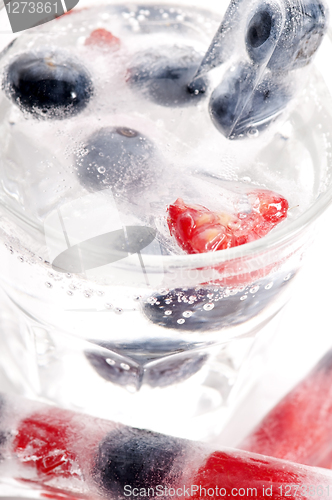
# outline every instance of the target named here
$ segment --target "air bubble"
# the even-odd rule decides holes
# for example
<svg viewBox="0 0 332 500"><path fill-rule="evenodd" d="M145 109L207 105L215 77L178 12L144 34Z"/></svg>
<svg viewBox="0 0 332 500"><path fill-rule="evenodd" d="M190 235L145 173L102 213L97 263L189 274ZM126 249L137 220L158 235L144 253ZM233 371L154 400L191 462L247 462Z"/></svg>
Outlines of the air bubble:
<svg viewBox="0 0 332 500"><path fill-rule="evenodd" d="M109 366L113 366L115 365L115 361L114 360L110 358L106 358L106 360L105 360L107 364L111 365Z"/></svg>
<svg viewBox="0 0 332 500"><path fill-rule="evenodd" d="M272 288L273 284L273 282L271 282L269 283L265 286L266 291L267 290L268 290Z"/></svg>
<svg viewBox="0 0 332 500"><path fill-rule="evenodd" d="M47 288L52 288L52 284L50 282L46 282L45 284Z"/></svg>
<svg viewBox="0 0 332 500"><path fill-rule="evenodd" d="M258 291L260 287L258 286L259 285L255 286L250 289L250 293L253 294L254 294Z"/></svg>
<svg viewBox="0 0 332 500"><path fill-rule="evenodd" d="M68 292L67 290L67 295L72 296L73 294L73 292L69 290Z"/></svg>
<svg viewBox="0 0 332 500"><path fill-rule="evenodd" d="M115 312L119 314L121 314L123 311L123 309L119 308L118 306L116 309L115 307Z"/></svg>
<svg viewBox="0 0 332 500"><path fill-rule="evenodd" d="M209 304L205 304L203 307L204 310L206 311L210 311L216 306L212 303L207 303Z"/></svg>
<svg viewBox="0 0 332 500"><path fill-rule="evenodd" d="M105 306L106 309L112 309L113 305L109 303L106 303Z"/></svg>
<svg viewBox="0 0 332 500"><path fill-rule="evenodd" d="M90 294L92 293L88 291L84 291L83 294L85 298L90 298L92 294Z"/></svg>
<svg viewBox="0 0 332 500"><path fill-rule="evenodd" d="M182 319L178 319L177 322L179 324L184 324L185 323L185 319L181 318Z"/></svg>
<svg viewBox="0 0 332 500"><path fill-rule="evenodd" d="M130 370L130 366L129 365L125 363L121 363L120 366L121 368L127 371Z"/></svg>
<svg viewBox="0 0 332 500"><path fill-rule="evenodd" d="M249 297L246 295L244 295L240 297L241 302L242 301L247 299Z"/></svg>
<svg viewBox="0 0 332 500"><path fill-rule="evenodd" d="M97 169L100 174L102 174L106 172L106 168L103 166L99 166L101 167L97 167L99 168Z"/></svg>
<svg viewBox="0 0 332 500"><path fill-rule="evenodd" d="M288 281L291 277L291 273L287 274L284 278L284 281Z"/></svg>
<svg viewBox="0 0 332 500"><path fill-rule="evenodd" d="M170 310L166 310L165 313L166 316L170 316L172 313L172 311Z"/></svg>
<svg viewBox="0 0 332 500"><path fill-rule="evenodd" d="M186 318L190 318L192 315L193 314L192 311L185 311L184 313L183 311L183 316Z"/></svg>

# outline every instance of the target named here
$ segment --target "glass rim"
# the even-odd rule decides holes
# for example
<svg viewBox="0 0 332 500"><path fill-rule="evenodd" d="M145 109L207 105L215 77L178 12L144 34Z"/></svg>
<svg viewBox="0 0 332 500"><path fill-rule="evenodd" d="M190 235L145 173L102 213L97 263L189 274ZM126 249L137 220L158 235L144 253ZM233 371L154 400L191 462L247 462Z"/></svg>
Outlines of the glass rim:
<svg viewBox="0 0 332 500"><path fill-rule="evenodd" d="M168 267L178 268L208 266L237 259L250 258L269 251L282 245L293 239L299 234L307 229L328 207L332 202L332 182L329 187L317 197L315 201L300 215L293 221L286 220L280 226L273 229L269 234L255 241L227 249L197 254L186 254L160 255L143 254L144 256L145 265L152 267L160 267L160 260L162 257L162 264ZM37 231L42 230L42 223L35 221L13 207L0 200L0 204L6 212L11 214L14 217L20 219L23 225L27 225ZM330 45L330 51L332 44L332 28L329 27L326 38ZM84 6L92 6L90 0L82 0L81 4ZM109 0L99 0L98 5L110 4ZM169 1L165 0L161 3L175 4L175 0ZM4 9L0 9L1 16L4 15ZM16 36L12 34L13 39ZM151 0L147 1L151 4Z"/></svg>

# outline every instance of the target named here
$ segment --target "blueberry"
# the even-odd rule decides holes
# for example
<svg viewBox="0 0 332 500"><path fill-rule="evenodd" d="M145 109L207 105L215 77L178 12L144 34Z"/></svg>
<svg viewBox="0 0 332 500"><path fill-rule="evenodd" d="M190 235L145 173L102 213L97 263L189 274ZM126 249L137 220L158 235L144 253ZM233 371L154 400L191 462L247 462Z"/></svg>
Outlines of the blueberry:
<svg viewBox="0 0 332 500"><path fill-rule="evenodd" d="M244 291L238 292L234 295L230 295L228 289L215 285L192 289L174 289L163 295L156 295L146 298L143 303L143 312L149 320L161 327L187 331L212 331L244 323L257 315L262 311L279 295L294 276L294 274L285 281L283 277L274 280L271 286L271 279L262 279L248 286ZM246 300L240 299L246 295Z"/></svg>
<svg viewBox="0 0 332 500"><path fill-rule="evenodd" d="M92 84L87 72L80 64L68 59L64 54L56 53L44 55L30 53L18 56L8 67L3 83L8 96L23 110L42 118L55 118L62 119L76 114L86 107L92 94Z"/></svg>
<svg viewBox="0 0 332 500"><path fill-rule="evenodd" d="M211 96L209 107L210 115L215 126L221 132L227 137L233 139L243 138L257 131L261 131L268 127L270 123L276 119L284 109L292 96L292 92L291 85L287 78L287 75L282 74L276 75L269 72L265 75L262 81L256 83L257 68L248 64L241 64L234 70L228 71L220 85L214 91Z"/></svg>
<svg viewBox="0 0 332 500"><path fill-rule="evenodd" d="M314 369L315 372L324 371L328 373L331 372L332 368L332 349L330 349L320 360L317 364Z"/></svg>
<svg viewBox="0 0 332 500"><path fill-rule="evenodd" d="M207 89L207 83L205 79L199 78L192 83L191 81L200 63L202 57L195 51L187 47L181 47L175 46L173 47L161 48L157 51L151 51L136 55L135 65L130 68L128 81L133 88L141 92L142 95L160 105L173 107L184 106L196 103L205 93Z"/></svg>
<svg viewBox="0 0 332 500"><path fill-rule="evenodd" d="M302 2L289 4L286 8L284 14L285 18L282 24L282 13L276 6L272 6L265 2L261 4L248 23L246 37L246 45L248 53L253 62L262 63L267 58L271 57L268 63L268 67L273 70L284 71L299 68L309 63L311 58L318 48L327 29L327 14L325 6L320 1L310 0L306 0Z"/></svg>
<svg viewBox="0 0 332 500"><path fill-rule="evenodd" d="M131 496L129 490L125 490L125 486L130 486L131 492L135 488L155 488L159 485L170 486L180 477L185 453L186 441L144 430L133 428L123 427L107 435L100 445L93 472L94 479L102 491L109 493L116 498L121 498Z"/></svg>
<svg viewBox="0 0 332 500"><path fill-rule="evenodd" d="M86 351L85 356L99 375L106 380L121 386L134 386L138 391L143 383L153 387L165 387L186 380L199 371L206 362L208 357L206 353L192 351L200 346L196 344L189 344L180 340L160 339L155 339L126 343L94 342L110 352L106 353L91 351ZM118 355L125 356L125 361L120 360Z"/></svg>
<svg viewBox="0 0 332 500"><path fill-rule="evenodd" d="M122 127L109 127L101 129L90 137L85 146L87 153L78 163L78 173L80 181L87 188L94 191L109 188L114 188L117 192L125 190L129 191L141 192L152 184L154 176L155 164L160 165L161 161L156 156L155 149L151 141L139 132L130 128Z"/></svg>

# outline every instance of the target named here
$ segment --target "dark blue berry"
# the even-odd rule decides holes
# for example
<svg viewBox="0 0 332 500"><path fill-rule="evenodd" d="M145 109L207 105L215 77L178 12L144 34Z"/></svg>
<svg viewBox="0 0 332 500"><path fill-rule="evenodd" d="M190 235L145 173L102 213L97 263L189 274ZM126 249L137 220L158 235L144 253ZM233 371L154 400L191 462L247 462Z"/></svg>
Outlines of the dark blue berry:
<svg viewBox="0 0 332 500"><path fill-rule="evenodd" d="M142 384L146 384L152 387L164 387L185 381L200 370L208 358L207 353L191 351L199 346L178 340L162 339L155 339L126 343L94 342L110 352L105 353L101 351L86 351L85 355L98 374L106 380L121 386L132 386L139 390Z"/></svg>
<svg viewBox="0 0 332 500"><path fill-rule="evenodd" d="M234 295L230 295L227 289L217 285L205 286L198 289L174 289L164 295L154 295L152 301L150 296L143 302L143 311L149 320L161 327L187 331L212 331L244 323L257 315L262 311L281 293L294 275L289 279L285 281L283 277L273 281L274 285L270 286L270 279L260 280L248 286L244 291L238 292ZM239 298L244 295L248 295L245 301ZM254 293L249 292L254 289Z"/></svg>
<svg viewBox="0 0 332 500"><path fill-rule="evenodd" d="M291 85L287 76L283 74L277 75L267 72L262 81L256 83L257 68L248 64L241 64L234 70L227 72L221 84L216 88L212 94L209 105L209 109L212 120L217 129L227 137L233 139L242 138L263 130L273 121L278 117L292 97L292 90Z"/></svg>
<svg viewBox="0 0 332 500"><path fill-rule="evenodd" d="M81 64L70 60L65 56L59 53L54 53L47 55L42 55L32 53L19 56L8 66L3 85L8 95L21 109L42 118L55 118L62 119L76 114L85 108L92 96L92 84L88 74Z"/></svg>
<svg viewBox="0 0 332 500"><path fill-rule="evenodd" d="M320 360L316 366L315 365L314 371L316 372L320 371L331 372L332 368L332 349L330 349Z"/></svg>
<svg viewBox="0 0 332 500"><path fill-rule="evenodd" d="M136 56L135 65L130 68L128 80L133 89L140 91L145 97L162 106L177 107L196 103L205 93L207 89L207 82L204 78L199 78L192 83L191 81L195 74L201 60L201 56L192 49L185 47L176 47L160 48L159 51L150 51Z"/></svg>
<svg viewBox="0 0 332 500"><path fill-rule="evenodd" d="M157 159L155 149L151 141L139 132L135 130L124 127L108 127L101 129L90 137L85 146L87 153L78 163L78 173L80 181L84 186L94 191L109 188L113 188L118 192L125 190L128 192L133 191L140 193L145 189L150 186L154 179L155 167L156 162L160 167L161 161Z"/></svg>
<svg viewBox="0 0 332 500"><path fill-rule="evenodd" d="M327 29L327 12L324 4L316 0L305 0L300 2L286 3L284 13L277 7L263 1L248 23L246 38L246 45L248 53L253 62L262 63L269 57L268 66L271 70L285 71L301 67L309 63L311 58L318 48ZM282 16L286 17L282 23Z"/></svg>
<svg viewBox="0 0 332 500"><path fill-rule="evenodd" d="M94 479L102 491L110 493L116 498L127 498L125 486L130 486L128 493L136 488L155 488L159 485L170 486L180 477L185 454L186 441L144 430L133 428L123 427L107 435L100 445L93 473Z"/></svg>

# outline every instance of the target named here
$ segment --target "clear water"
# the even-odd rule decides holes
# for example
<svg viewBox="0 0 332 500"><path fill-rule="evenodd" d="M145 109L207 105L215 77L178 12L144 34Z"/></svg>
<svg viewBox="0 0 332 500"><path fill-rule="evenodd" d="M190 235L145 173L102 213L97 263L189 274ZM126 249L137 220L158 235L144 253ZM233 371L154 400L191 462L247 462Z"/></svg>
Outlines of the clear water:
<svg viewBox="0 0 332 500"><path fill-rule="evenodd" d="M283 306L289 295L288 285L297 272L306 244L301 238L259 262L248 262L249 269L259 271L254 280L227 286L219 281L217 270L178 269L163 265L163 256L183 253L169 236L166 223L166 207L179 197L215 209L228 210L238 202L238 192L260 187L277 191L288 200L291 208L286 225L308 209L330 183L330 108L326 89L315 71L284 120L276 123L266 133L240 141L232 141L223 137L213 125L208 110L208 100L216 79L208 75L208 91L202 96L192 96L185 105L163 103L130 80L136 69L146 61L184 57L197 63L204 54L221 20L208 12L178 7L130 5L105 7L79 11L23 35L2 55L1 65L4 82L0 98L1 176L0 199L3 204L0 256L3 287L16 312L8 314L11 334L5 337L4 364L13 373L12 382L17 391L101 416L188 437L203 437L219 430L215 423L215 415L222 422L219 411L229 400L230 393L237 394L253 380L258 365L252 349L256 332ZM15 59L26 53L61 58L84 69L93 84L93 93L86 107L76 115L42 116L23 109L8 97L7 69ZM78 272L60 272L52 267L57 256L79 243L124 227L146 226L154 228L156 238L146 247L124 259ZM127 172L121 169L108 177L103 174L112 154L121 155L113 144L96 158L95 151L120 131L122 138L134 131L145 142L134 164ZM121 41L110 48L85 44L91 33L98 28L106 29ZM155 268L149 265L149 255L154 257Z"/></svg>

